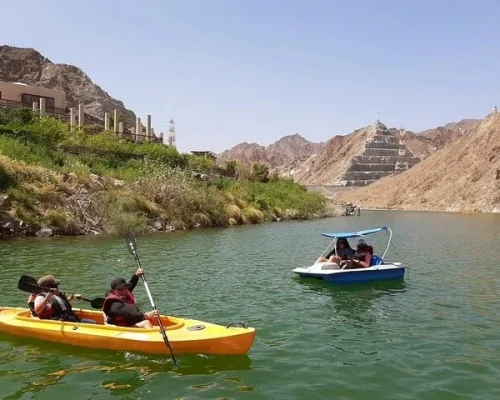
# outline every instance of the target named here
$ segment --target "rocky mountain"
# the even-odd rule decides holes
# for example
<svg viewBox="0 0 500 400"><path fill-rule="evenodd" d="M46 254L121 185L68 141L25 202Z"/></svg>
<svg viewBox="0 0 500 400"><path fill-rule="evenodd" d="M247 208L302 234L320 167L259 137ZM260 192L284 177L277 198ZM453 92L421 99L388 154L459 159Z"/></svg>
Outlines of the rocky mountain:
<svg viewBox="0 0 500 400"><path fill-rule="evenodd" d="M323 143L314 143L307 140L298 134L283 136L281 139L266 147L253 143L240 143L229 150L225 151L217 156L217 164L223 164L227 161L233 160L240 164L251 165L254 163L263 163L273 168L288 164L297 160L304 159L313 154L321 147Z"/></svg>
<svg viewBox="0 0 500 400"><path fill-rule="evenodd" d="M373 125L361 128L349 134L335 136L325 143L312 143L297 134L284 137L266 148L256 143L241 143L222 153L218 157L218 163L222 164L229 160L234 160L241 164L251 165L256 162L267 164L275 172L282 176L292 177L295 181L307 185L332 185L342 180L342 174L349 168L353 169L347 177L361 182L363 173L373 176L385 176L389 170L393 172L398 172L412 166L462 137L470 135L476 128L481 121L477 119L465 119L458 122L449 123L443 126L417 133L392 128L388 129L384 126L386 138L382 140L393 140L390 146L386 143L368 144L368 146L382 146L382 148L371 151L380 154L385 151L385 155L389 157L386 161L390 163L394 162L393 167L378 165L378 174L368 170L364 171L367 163L374 163L368 158L355 167L351 166L353 158L360 157L368 142L374 138ZM400 146L403 151L403 158L409 156L408 161L402 161L397 150ZM366 178L366 184L375 180Z"/></svg>
<svg viewBox="0 0 500 400"><path fill-rule="evenodd" d="M114 98L91 80L84 71L74 65L62 64L55 64L35 50L30 48L20 48L2 45L0 49L0 81L19 82L29 85L63 90L66 94L67 107L77 107L78 103L83 103L85 107L85 112L103 120L105 112L113 112L116 108L124 119L128 127L133 126L135 119L135 114L124 106L122 102Z"/></svg>
<svg viewBox="0 0 500 400"><path fill-rule="evenodd" d="M281 169L280 174L293 177L295 181L308 185L336 185L363 186L369 184L382 177L402 171L411 167L420 161L406 146L404 137L397 129L389 129L383 124L378 121L374 124L357 130L350 134L343 136L335 136L322 146L316 154L311 156L304 163L294 163Z"/></svg>
<svg viewBox="0 0 500 400"><path fill-rule="evenodd" d="M449 123L445 125L433 129L429 129L419 133L407 132L406 143L408 148L418 157L425 158L452 143L458 139L469 134L474 131L482 120L476 119L464 119L458 122Z"/></svg>
<svg viewBox="0 0 500 400"><path fill-rule="evenodd" d="M398 175L384 178L364 188L339 194L337 198L341 201L351 201L363 207L416 210L426 210L500 212L500 113L491 113L478 126L452 143L433 154L412 168Z"/></svg>

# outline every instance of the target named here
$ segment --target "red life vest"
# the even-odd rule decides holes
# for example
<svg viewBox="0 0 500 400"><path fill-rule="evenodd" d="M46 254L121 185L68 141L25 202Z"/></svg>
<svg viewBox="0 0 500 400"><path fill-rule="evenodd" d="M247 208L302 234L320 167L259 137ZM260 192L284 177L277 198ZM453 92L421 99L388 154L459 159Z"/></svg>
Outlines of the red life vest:
<svg viewBox="0 0 500 400"><path fill-rule="evenodd" d="M123 298L117 295L112 291L106 296L102 309L107 319L106 323L121 326L129 326L124 316L118 315L112 317L107 314L107 307L110 307L113 302L117 301L125 305L134 305L137 310L139 310L136 303L136 300L133 294L129 291L126 297Z"/></svg>

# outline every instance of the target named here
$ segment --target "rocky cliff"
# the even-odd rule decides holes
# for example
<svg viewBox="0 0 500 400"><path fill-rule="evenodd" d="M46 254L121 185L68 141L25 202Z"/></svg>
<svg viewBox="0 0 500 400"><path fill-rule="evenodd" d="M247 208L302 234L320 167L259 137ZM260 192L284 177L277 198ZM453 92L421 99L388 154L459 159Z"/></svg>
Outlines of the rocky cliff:
<svg viewBox="0 0 500 400"><path fill-rule="evenodd" d="M474 131L482 120L476 119L465 119L458 122L449 123L443 126L431 129L429 129L419 133L407 132L406 139L406 146L418 157L425 158L452 143L462 137L468 135Z"/></svg>
<svg viewBox="0 0 500 400"><path fill-rule="evenodd" d="M35 50L30 48L20 48L8 46L0 46L0 81L19 82L29 85L63 90L66 94L67 107L75 107L80 103L85 104L85 112L104 120L104 112L112 112L116 109L123 115L124 121L129 127L133 126L135 119L135 114L124 106L122 102L112 97L88 77L83 70L75 66L66 64L55 64Z"/></svg>
<svg viewBox="0 0 500 400"><path fill-rule="evenodd" d="M363 207L417 210L427 210L500 212L500 113L491 113L475 129L430 156L412 168L396 176L384 178L364 188L338 195L339 201L351 201Z"/></svg>
<svg viewBox="0 0 500 400"><path fill-rule="evenodd" d="M283 137L274 143L266 147L253 143L240 143L229 150L225 151L217 156L217 163L222 164L232 159L240 164L250 165L254 163L263 163L273 168L285 165L293 162L297 160L304 159L313 154L322 146L322 143L314 143L307 140L298 134L294 134Z"/></svg>

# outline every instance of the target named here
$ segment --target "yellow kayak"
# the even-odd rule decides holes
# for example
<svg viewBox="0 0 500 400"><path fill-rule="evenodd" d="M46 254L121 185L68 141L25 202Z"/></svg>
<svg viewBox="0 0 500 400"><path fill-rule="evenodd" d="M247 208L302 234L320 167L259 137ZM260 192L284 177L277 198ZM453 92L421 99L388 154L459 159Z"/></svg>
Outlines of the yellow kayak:
<svg viewBox="0 0 500 400"><path fill-rule="evenodd" d="M102 312L82 309L73 309L80 318L87 318L95 320L98 324L76 323L63 321L43 320L31 317L29 310L25 308L0 307L0 330L14 335L91 348L154 354L169 354L158 326L148 329L122 327L111 325L105 325ZM162 316L161 318L174 354L190 354L241 355L248 352L254 341L255 333L255 328L228 327L190 319Z"/></svg>

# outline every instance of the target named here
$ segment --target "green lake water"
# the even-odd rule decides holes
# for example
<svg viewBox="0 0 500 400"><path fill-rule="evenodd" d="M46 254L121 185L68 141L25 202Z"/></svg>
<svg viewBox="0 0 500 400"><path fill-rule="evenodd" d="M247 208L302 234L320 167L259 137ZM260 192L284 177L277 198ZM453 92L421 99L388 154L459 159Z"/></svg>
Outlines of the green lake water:
<svg viewBox="0 0 500 400"><path fill-rule="evenodd" d="M139 251L153 295L161 312L223 324L243 322L257 328L256 340L248 355L240 357L178 356L179 370L174 369L168 355L149 356L128 353L92 350L17 338L0 333L0 399L372 399L500 399L500 215L466 215L442 213L388 212L363 212L362 216L172 233L161 233L138 237ZM123 238L103 237L79 237L0 241L2 276L0 280L0 304L6 306L25 306L27 295L16 288L21 273L37 277L51 272L63 281L61 287L68 292L81 292L89 298L102 296L115 276L129 277L135 270L133 259L128 253ZM363 229L382 225L388 226L394 230L393 244L386 258L408 264L410 269L403 282L336 287L316 281L298 279L290 272L293 267L311 265L327 245L319 234L326 231ZM381 233L368 239L378 255L388 237ZM151 309L141 282L135 291L143 310Z"/></svg>

